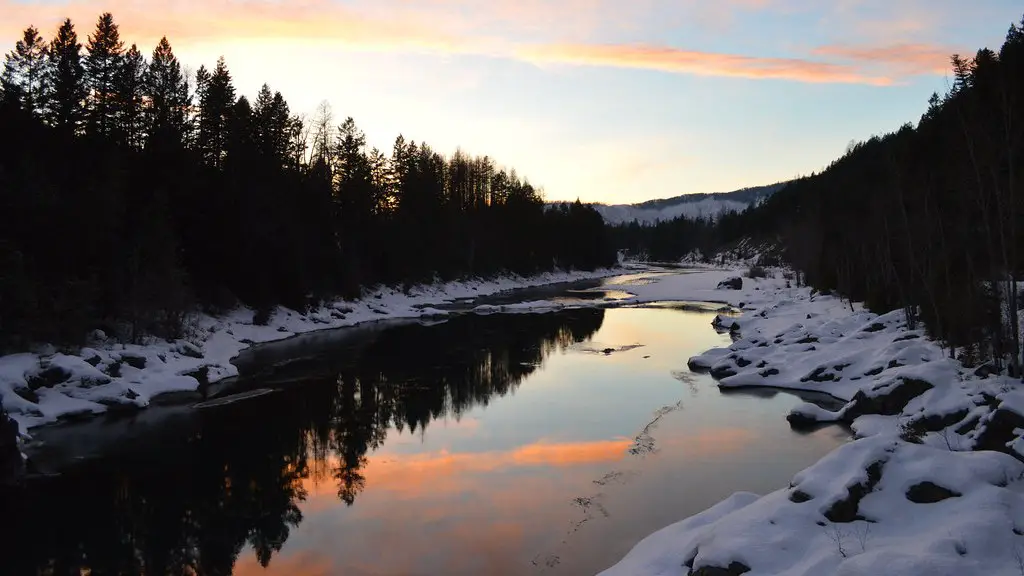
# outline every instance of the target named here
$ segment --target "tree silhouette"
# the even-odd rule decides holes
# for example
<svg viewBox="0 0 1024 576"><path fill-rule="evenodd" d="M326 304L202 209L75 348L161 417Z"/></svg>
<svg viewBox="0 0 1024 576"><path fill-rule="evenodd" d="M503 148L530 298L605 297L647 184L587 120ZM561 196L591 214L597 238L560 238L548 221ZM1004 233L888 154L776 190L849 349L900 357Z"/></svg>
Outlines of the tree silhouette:
<svg viewBox="0 0 1024 576"><path fill-rule="evenodd" d="M99 17L94 32L90 35L86 46L87 54L84 62L87 86L89 91L88 128L89 133L101 137L110 137L114 132L117 121L117 112L118 78L123 66L124 45L120 38L119 26L114 22L112 14L108 12Z"/></svg>
<svg viewBox="0 0 1024 576"><path fill-rule="evenodd" d="M80 44L73 24L70 19L65 19L51 43L48 52L47 83L49 90L46 106L46 119L49 124L72 134L77 134L81 129L84 121L86 98L85 71L82 61Z"/></svg>

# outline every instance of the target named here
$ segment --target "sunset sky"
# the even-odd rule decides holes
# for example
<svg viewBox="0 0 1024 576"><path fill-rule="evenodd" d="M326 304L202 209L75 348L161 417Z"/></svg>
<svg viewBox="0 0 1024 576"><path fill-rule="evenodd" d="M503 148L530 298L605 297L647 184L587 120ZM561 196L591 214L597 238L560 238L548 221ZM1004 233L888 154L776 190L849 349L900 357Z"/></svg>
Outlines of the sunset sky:
<svg viewBox="0 0 1024 576"><path fill-rule="evenodd" d="M112 11L127 43L137 42L145 55L165 33L182 61L192 69L224 55L240 93L252 96L264 81L285 95L294 112L312 113L320 101L329 100L338 122L351 115L367 133L370 144L389 152L398 133L449 154L458 146L476 154L487 154L544 188L547 198L626 203L687 193L723 191L778 181L819 169L842 153L847 144L919 119L931 92L946 90L948 55L999 46L1010 23L1021 19L1024 9L1019 0L683 0L199 0L127 1L0 0L0 41L8 52L24 27L34 23L48 40L62 17L71 16L83 41L101 11Z"/></svg>

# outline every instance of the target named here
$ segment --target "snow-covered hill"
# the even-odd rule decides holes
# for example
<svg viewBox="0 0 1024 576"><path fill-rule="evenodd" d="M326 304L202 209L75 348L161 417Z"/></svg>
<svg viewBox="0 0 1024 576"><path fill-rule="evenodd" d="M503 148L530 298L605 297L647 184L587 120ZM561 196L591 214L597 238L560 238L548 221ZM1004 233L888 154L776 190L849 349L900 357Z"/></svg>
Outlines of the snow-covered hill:
<svg viewBox="0 0 1024 576"><path fill-rule="evenodd" d="M732 211L742 211L750 205L761 201L783 187L785 182L772 185L748 188L728 193L700 194L683 195L668 199L654 200L632 205L613 205L595 204L594 206L609 224L618 224L636 221L642 224L653 224L659 221L666 221L682 216L692 218L713 216Z"/></svg>

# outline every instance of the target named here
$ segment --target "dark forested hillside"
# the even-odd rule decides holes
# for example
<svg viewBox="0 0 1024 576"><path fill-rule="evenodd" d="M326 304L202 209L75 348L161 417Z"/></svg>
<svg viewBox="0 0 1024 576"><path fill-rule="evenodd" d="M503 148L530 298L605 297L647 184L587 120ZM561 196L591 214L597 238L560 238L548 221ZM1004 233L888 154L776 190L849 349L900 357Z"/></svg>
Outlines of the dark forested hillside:
<svg viewBox="0 0 1024 576"><path fill-rule="evenodd" d="M997 363L1008 361L1012 373L1021 375L1017 285L1024 271L1024 22L1011 26L1000 50L981 49L971 58L955 55L951 58L954 82L946 95L934 95L919 122L858 144L823 171L788 184L757 208L725 220L710 233L700 223L676 224L680 229L690 226L696 238L709 234L718 244L744 237L773 240L784 248L789 261L816 287L834 290L877 309L906 308L912 322L922 322L931 334L947 342L968 361L995 359Z"/></svg>
<svg viewBox="0 0 1024 576"><path fill-rule="evenodd" d="M132 340L143 334L173 335L181 329L182 316L196 305L229 306L239 301L265 311L277 303L302 310L322 297L358 296L362 287L380 283L402 284L510 271L525 274L558 267L592 269L615 261L600 215L579 203L546 210L539 191L487 157L443 156L424 144L397 138L391 151L368 150L365 137L351 118L335 121L326 105L310 121L293 114L282 95L266 86L251 98L237 94L225 61L187 76L166 38L146 57L136 45L126 46L113 16L104 13L87 39L80 38L71 20L65 21L48 42L31 26L5 59L0 96L0 349L40 341L73 342L98 327Z"/></svg>

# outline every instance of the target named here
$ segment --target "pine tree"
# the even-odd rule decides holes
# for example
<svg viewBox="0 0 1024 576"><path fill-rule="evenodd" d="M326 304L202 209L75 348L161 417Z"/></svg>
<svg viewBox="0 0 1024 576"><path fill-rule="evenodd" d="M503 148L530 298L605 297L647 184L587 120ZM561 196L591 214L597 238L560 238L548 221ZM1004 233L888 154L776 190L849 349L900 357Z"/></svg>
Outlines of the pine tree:
<svg viewBox="0 0 1024 576"><path fill-rule="evenodd" d="M85 72L81 55L81 47L71 19L65 19L51 43L48 52L47 82L49 89L46 105L46 116L49 124L72 133L77 133L81 128L84 120L86 95Z"/></svg>
<svg viewBox="0 0 1024 576"><path fill-rule="evenodd" d="M114 133L117 141L132 148L141 148L143 141L144 120L143 115L144 75L147 68L143 57L134 43L122 58L115 80L115 96L113 101L114 115L116 126Z"/></svg>
<svg viewBox="0 0 1024 576"><path fill-rule="evenodd" d="M276 166L283 166L288 162L289 150L289 124L291 120L288 106L280 92L272 93L268 85L264 84L261 88L254 105L253 114L253 136L256 147L266 160L274 162Z"/></svg>
<svg viewBox="0 0 1024 576"><path fill-rule="evenodd" d="M235 92L230 74L222 56L218 61L213 73L209 73L202 67L197 74L197 88L199 95L200 114L199 119L198 149L208 165L222 167L226 149L228 126L235 101Z"/></svg>
<svg viewBox="0 0 1024 576"><path fill-rule="evenodd" d="M3 73L0 77L5 100L17 103L22 109L35 115L41 115L45 101L46 81L47 47L35 26L30 26L23 33L22 39L17 42L14 50L6 55Z"/></svg>
<svg viewBox="0 0 1024 576"><path fill-rule="evenodd" d="M87 55L85 59L86 83L90 93L90 101L88 111L88 133L100 136L110 136L115 130L117 123L117 80L122 67L124 47L119 35L119 28L108 11L99 17L94 33L87 40Z"/></svg>
<svg viewBox="0 0 1024 576"><path fill-rule="evenodd" d="M189 103L188 84L183 74L180 62L176 58L166 37L163 37L154 50L144 78L145 87L144 91L148 99L148 105L145 109L146 125L150 145L156 140L180 145L186 140L187 108Z"/></svg>

